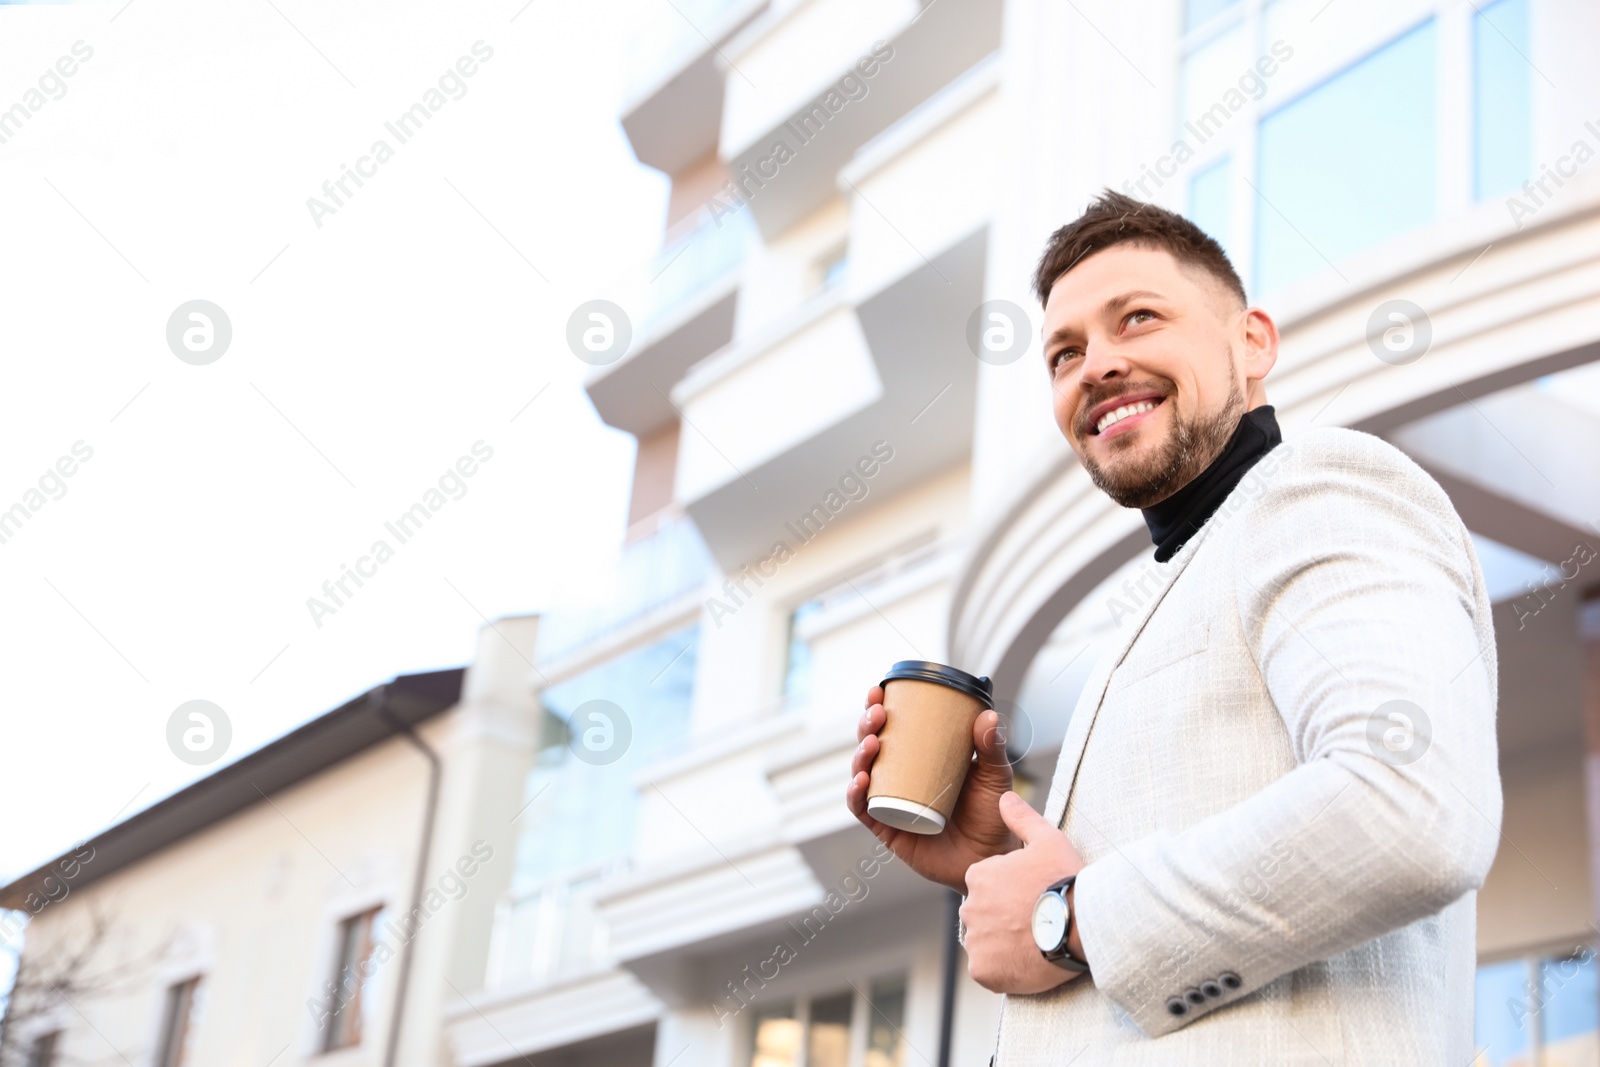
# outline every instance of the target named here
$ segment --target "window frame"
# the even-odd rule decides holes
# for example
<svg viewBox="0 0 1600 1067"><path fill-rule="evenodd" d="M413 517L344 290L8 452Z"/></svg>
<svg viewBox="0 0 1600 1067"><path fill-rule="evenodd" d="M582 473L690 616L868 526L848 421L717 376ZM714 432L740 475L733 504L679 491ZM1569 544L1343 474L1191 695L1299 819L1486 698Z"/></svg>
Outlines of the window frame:
<svg viewBox="0 0 1600 1067"><path fill-rule="evenodd" d="M1167 180L1156 177L1148 163L1122 187L1132 195L1157 202L1188 215L1192 208L1192 179L1227 157L1231 157L1227 211L1230 233L1216 236L1226 247L1252 298L1318 284L1325 271L1268 288L1262 285L1258 267L1259 222L1262 214L1274 210L1255 192L1260 183L1258 147L1261 123L1431 20L1437 27L1434 98L1437 161L1431 225L1484 203L1475 196L1476 146L1475 92L1478 78L1474 42L1476 7L1439 0L1400 0L1351 32L1335 51L1315 52L1283 37L1296 52L1267 82L1260 99L1248 99L1231 120L1199 146L1183 129L1195 109L1184 99L1188 61L1202 48L1237 30L1245 34L1251 58L1270 54L1268 8L1293 0L1241 0L1186 31L1187 5L1180 5L1174 61L1172 136L1188 142L1192 153ZM1414 227L1350 254L1359 256L1416 232ZM1537 39L1537 9L1530 9L1530 37Z"/></svg>
<svg viewBox="0 0 1600 1067"><path fill-rule="evenodd" d="M198 1018L198 1003L203 974L194 974L186 978L168 984L162 998L162 1015L155 1056L152 1061L153 1067L185 1067Z"/></svg>
<svg viewBox="0 0 1600 1067"><path fill-rule="evenodd" d="M887 983L897 983L901 986L903 1012L908 1015L912 997L911 966L907 966L885 971L877 971L863 979L845 979L842 985L832 982L819 982L804 989L754 1000L748 1006L750 1014L743 1027L735 1063L745 1067L754 1067L758 1023L757 1013L762 1009L792 1004L792 1014L785 1017L794 1019L800 1025L794 1067L810 1067L813 1005L847 993L851 998L847 1062L852 1067L862 1067L870 1047L872 1021L878 1009L869 991ZM910 1067L908 1051L912 1048L904 1033L904 1014L898 1026L891 1022L898 1034L900 1043L899 1058L901 1067Z"/></svg>
<svg viewBox="0 0 1600 1067"><path fill-rule="evenodd" d="M358 971L375 953L378 941L375 932L378 920L385 908L381 904L365 908L340 920L336 927L331 981L334 992L342 990L344 973ZM348 999L341 1000L336 1008L328 1014L327 1023L318 1045L318 1051L323 1054L361 1046L364 1038L365 1012L370 1009L367 1000L374 995L373 984L377 974L375 970L364 978L356 975L357 981ZM351 946L351 934L359 926L364 947L347 965L347 951Z"/></svg>
<svg viewBox="0 0 1600 1067"><path fill-rule="evenodd" d="M1569 941L1547 943L1529 948L1491 954L1478 958L1475 972L1475 999L1478 976L1483 969L1512 963L1521 964L1522 978L1520 989L1525 1001L1531 996L1531 989L1543 989L1541 978L1542 968L1548 963L1581 958L1586 951L1589 955L1591 966L1600 971L1600 941ZM1527 1053L1531 1063L1542 1063L1547 1048L1544 1004L1526 1014L1526 1024L1529 1033ZM1600 1035L1600 996L1595 1002L1596 1033ZM1474 1046L1476 1050L1479 1034L1475 1025Z"/></svg>

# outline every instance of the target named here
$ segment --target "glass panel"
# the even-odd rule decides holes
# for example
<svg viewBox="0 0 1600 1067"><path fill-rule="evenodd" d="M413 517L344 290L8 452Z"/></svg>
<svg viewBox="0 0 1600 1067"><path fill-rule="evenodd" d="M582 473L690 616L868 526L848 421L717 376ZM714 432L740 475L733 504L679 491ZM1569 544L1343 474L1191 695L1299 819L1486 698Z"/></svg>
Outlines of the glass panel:
<svg viewBox="0 0 1600 1067"><path fill-rule="evenodd" d="M325 1018L319 1018L319 1024L327 1026L323 1048L327 1051L360 1044L365 1030L371 1023L374 1008L369 990L376 972L374 933L380 911L374 910L344 920L340 925L337 963L333 978L326 989Z"/></svg>
<svg viewBox="0 0 1600 1067"><path fill-rule="evenodd" d="M165 1000L162 1033L158 1057L155 1062L158 1067L182 1067L189 1062L188 1050L196 995L200 979L195 978L168 987Z"/></svg>
<svg viewBox="0 0 1600 1067"><path fill-rule="evenodd" d="M1479 967L1476 975L1475 1018L1475 1047L1479 1052L1473 1067L1531 1067L1533 1021L1525 988L1529 972L1526 961L1514 960Z"/></svg>
<svg viewBox="0 0 1600 1067"><path fill-rule="evenodd" d="M807 1067L849 1067L850 1029L855 996L853 990L816 1000L812 1003L807 1044L808 1050Z"/></svg>
<svg viewBox="0 0 1600 1067"><path fill-rule="evenodd" d="M793 1001L759 1008L756 1012L753 1024L753 1049L750 1061L751 1067L799 1067L801 1026L795 1018L795 1007Z"/></svg>
<svg viewBox="0 0 1600 1067"><path fill-rule="evenodd" d="M1435 215L1436 157L1436 24L1430 20L1263 119L1260 127L1256 207L1256 290L1269 290L1298 281L1357 251L1430 220Z"/></svg>
<svg viewBox="0 0 1600 1067"><path fill-rule="evenodd" d="M1316 70L1326 63L1342 69L1345 61L1365 53L1363 42L1370 42L1375 23L1388 19L1396 32L1408 23L1389 5L1379 8L1366 4L1350 4L1325 0L1271 0L1262 10L1261 37L1264 47L1279 41L1292 50L1292 56L1283 66L1296 72Z"/></svg>
<svg viewBox="0 0 1600 1067"><path fill-rule="evenodd" d="M643 288L635 337L643 336L651 327L702 289L726 275L743 261L749 239L754 232L748 208L736 206L731 213L727 210L718 211L716 217L705 211L697 228L660 250L647 265L642 278Z"/></svg>
<svg viewBox="0 0 1600 1067"><path fill-rule="evenodd" d="M801 635L804 623L822 610L821 599L811 599L797 606L791 614L789 621L789 638L783 694L787 705L799 705L809 697L812 665L811 650L808 643Z"/></svg>
<svg viewBox="0 0 1600 1067"><path fill-rule="evenodd" d="M1192 30L1208 21L1220 13L1236 6L1240 0L1187 0L1185 18L1185 31Z"/></svg>
<svg viewBox="0 0 1600 1067"><path fill-rule="evenodd" d="M510 901L500 910L495 929L495 981L502 984L522 980L544 981L585 970L605 958L608 932L596 906L596 895L604 881L625 869L633 843L639 798L633 781L640 769L688 737L699 630L696 625L602 663L541 693L545 714L540 751L526 781Z"/></svg>
<svg viewBox="0 0 1600 1067"><path fill-rule="evenodd" d="M538 657L541 663L564 655L637 617L683 596L690 590L701 585L712 572L712 561L704 543L692 521L684 516L662 524L654 533L622 548L614 573L602 584L605 590L586 603L555 608L542 614L537 639Z"/></svg>
<svg viewBox="0 0 1600 1067"><path fill-rule="evenodd" d="M1216 239L1231 254L1231 225L1230 210L1231 188L1231 158L1226 157L1192 176L1189 191L1189 218L1209 235Z"/></svg>
<svg viewBox="0 0 1600 1067"><path fill-rule="evenodd" d="M1179 136L1192 145L1203 144L1220 130L1243 104L1244 96L1239 90L1240 75L1252 66L1253 60L1244 26L1240 25L1213 39L1184 59L1177 122Z"/></svg>
<svg viewBox="0 0 1600 1067"><path fill-rule="evenodd" d="M628 851L632 846L637 798L632 775L663 751L688 735L699 628L691 627L606 662L542 692L543 705L563 726L560 743L544 750L529 777L525 799L532 802L520 819L525 827L519 848L514 890L524 890L550 877ZM579 760L573 752L583 747L587 758Z"/></svg>
<svg viewBox="0 0 1600 1067"><path fill-rule="evenodd" d="M1597 1034L1600 1030L1600 990L1594 953L1590 948L1569 957L1547 957L1540 961L1542 1008L1541 1015L1541 1037L1546 1046L1544 1062L1548 1067L1565 1067L1569 1064L1583 1063L1587 1067L1596 1064Z"/></svg>
<svg viewBox="0 0 1600 1067"><path fill-rule="evenodd" d="M850 260L847 246L841 246L819 259L817 266L819 283L818 287L819 291L831 290L842 284L846 280Z"/></svg>
<svg viewBox="0 0 1600 1067"><path fill-rule="evenodd" d="M871 1011L868 1044L864 1067L905 1067L903 1030L905 1019L906 984L903 976L893 978L874 982L870 986L869 998Z"/></svg>
<svg viewBox="0 0 1600 1067"><path fill-rule="evenodd" d="M1499 0L1480 9L1474 17L1473 49L1475 152L1475 194L1478 199L1503 196L1519 189L1532 172L1532 70L1530 66L1529 19L1527 0Z"/></svg>

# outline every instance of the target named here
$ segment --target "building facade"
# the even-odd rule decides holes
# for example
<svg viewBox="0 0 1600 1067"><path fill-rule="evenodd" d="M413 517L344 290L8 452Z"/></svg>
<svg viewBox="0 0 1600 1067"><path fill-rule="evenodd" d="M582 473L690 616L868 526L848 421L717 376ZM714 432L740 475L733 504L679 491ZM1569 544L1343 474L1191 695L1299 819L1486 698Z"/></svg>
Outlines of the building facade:
<svg viewBox="0 0 1600 1067"><path fill-rule="evenodd" d="M411 915L430 767L410 738L379 732L312 776L277 749L285 786L216 817L175 816L155 838L123 824L124 860L61 858L100 880L36 871L0 903L66 884L28 929L29 956L87 936L99 898L140 917L130 952L156 959L131 988L80 1020L64 1007L30 1017L13 1047L108 1057L96 1039L165 1066L176 1019L194 1019L192 1063L386 1063L392 1031L397 1062L475 1067L900 1067L988 1062L1001 1001L969 980L954 935L952 897L891 861L843 807L863 694L896 659L937 659L993 676L1023 794L1043 798L1078 690L1136 599L1152 550L1142 521L1095 491L1053 424L1029 279L1045 239L1105 186L1187 213L1227 246L1252 297L1280 323L1283 353L1266 387L1286 432L1338 424L1382 435L1435 475L1473 532L1495 604L1504 810L1501 851L1479 897L1479 1067L1600 1067L1600 992L1594 960L1600 881L1600 432L1600 74L1590 58L1600 10L1580 0L1171 0L1135 5L1099 0L674 0L637 29L634 85L620 120L639 159L672 179L661 252L600 309L586 392L604 421L638 440L631 506L616 573L597 577L591 599L508 625L515 658L487 639L474 668L401 716L444 762L422 897L456 871L402 978L398 953L381 964L357 1011L315 1011L345 961L372 958L392 908Z"/></svg>
<svg viewBox="0 0 1600 1067"><path fill-rule="evenodd" d="M24 943L0 1048L4 1067L121 1063L150 1067L314 1063L340 1067L419 1066L448 1062L442 1008L456 993L482 983L497 903L509 885L523 788L537 743L528 726L537 720L526 682L536 619L503 619L481 631L477 660L468 668L397 677L149 807L0 889L4 941Z"/></svg>
<svg viewBox="0 0 1600 1067"><path fill-rule="evenodd" d="M632 345L597 359L587 389L602 419L640 440L621 593L538 658L552 738L628 720L634 746L614 764L590 765L560 746L528 786L551 806L527 828L484 987L450 1010L452 1047L464 1067L516 1061L765 1067L987 1062L999 1006L950 954L948 900L895 865L881 863L840 802L863 693L898 658L941 659L994 677L1024 786L1046 784L1079 687L1137 592L1151 549L1141 519L1095 492L1052 423L1029 278L1046 237L1105 186L1187 213L1228 247L1252 297L1281 324L1283 357L1267 388L1287 434L1312 425L1352 425L1395 442L1444 484L1474 534L1497 605L1504 844L1480 897L1479 1063L1600 1064L1594 943L1600 823L1593 562L1599 543L1600 171L1599 73L1583 58L1600 25L1593 5L1553 0L1457 5L1427 0L1190 0L1138 5L1030 0L710 0L663 9L644 39L622 124L640 160L672 178L662 252L615 300L631 318ZM632 829L600 834L599 794Z"/></svg>

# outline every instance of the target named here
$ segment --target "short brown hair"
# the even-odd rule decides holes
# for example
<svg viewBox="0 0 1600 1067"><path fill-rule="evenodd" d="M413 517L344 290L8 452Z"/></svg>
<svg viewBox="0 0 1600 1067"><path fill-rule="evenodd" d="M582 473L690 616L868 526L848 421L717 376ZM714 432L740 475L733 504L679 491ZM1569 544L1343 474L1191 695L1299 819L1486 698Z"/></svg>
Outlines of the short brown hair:
<svg viewBox="0 0 1600 1067"><path fill-rule="evenodd" d="M1034 276L1034 291L1043 307L1055 282L1083 258L1118 244L1128 243L1165 250L1180 263L1206 272L1238 297L1241 307L1248 303L1243 284L1221 245L1192 222L1178 214L1106 188L1087 208L1083 215L1052 233Z"/></svg>

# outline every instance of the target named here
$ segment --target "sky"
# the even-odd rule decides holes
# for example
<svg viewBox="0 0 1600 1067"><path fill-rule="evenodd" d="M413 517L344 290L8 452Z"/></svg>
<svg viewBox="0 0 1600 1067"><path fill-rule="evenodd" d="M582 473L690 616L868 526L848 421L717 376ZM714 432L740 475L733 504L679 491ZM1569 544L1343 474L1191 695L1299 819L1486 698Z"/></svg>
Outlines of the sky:
<svg viewBox="0 0 1600 1067"><path fill-rule="evenodd" d="M634 441L600 423L581 388L585 367L565 346L566 319L581 302L613 294L655 251L665 215L666 179L635 161L618 122L638 1L489 0L481 3L99 0L0 9L0 110L37 104L0 145L0 195L6 205L0 268L0 512L22 503L29 516L0 543L0 722L0 882L32 869L87 837L394 675L467 663L482 621L579 600L621 543ZM307 602L386 534L383 526L434 490L463 456L473 475L446 481L445 506L333 612L313 614ZM218 761L196 767L168 748L168 719L193 699L221 707L232 734ZM444 102L404 143L385 127L433 89ZM220 307L232 331L225 350L217 323L187 318L192 300ZM334 200L322 188L359 165L369 176Z"/></svg>

